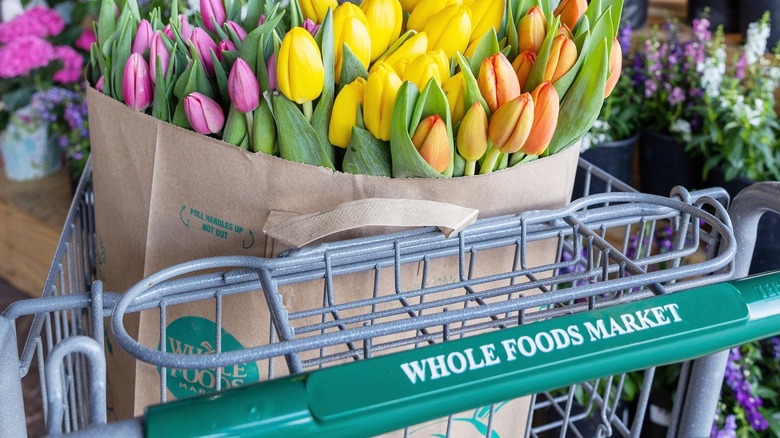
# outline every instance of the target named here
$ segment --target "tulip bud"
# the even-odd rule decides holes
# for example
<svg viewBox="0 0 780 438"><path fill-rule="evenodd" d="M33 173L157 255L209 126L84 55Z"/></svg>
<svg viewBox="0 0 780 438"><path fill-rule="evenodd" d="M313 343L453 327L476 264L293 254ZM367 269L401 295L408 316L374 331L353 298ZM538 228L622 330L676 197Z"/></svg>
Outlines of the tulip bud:
<svg viewBox="0 0 780 438"><path fill-rule="evenodd" d="M533 6L520 21L518 25L518 51L521 52L528 50L538 53L546 36L547 22L542 10L537 6Z"/></svg>
<svg viewBox="0 0 780 438"><path fill-rule="evenodd" d="M447 7L443 10L433 16L423 29L428 35L429 42L428 49L433 50L442 49L448 58L452 58L458 52L464 53L468 45L472 27L471 24L471 12L467 6L452 5Z"/></svg>
<svg viewBox="0 0 780 438"><path fill-rule="evenodd" d="M158 30L153 36L150 49L150 74L152 82L156 84L156 74L158 62L159 61L163 76L166 75L169 65L171 56L163 38L163 34Z"/></svg>
<svg viewBox="0 0 780 438"><path fill-rule="evenodd" d="M146 19L142 19L137 29L137 31L132 47L131 53L138 53L143 55L146 51L150 47L152 38L154 34L153 30L150 23Z"/></svg>
<svg viewBox="0 0 780 438"><path fill-rule="evenodd" d="M216 32L216 27L220 27L226 22L226 12L223 0L200 0L200 10L204 25L210 32Z"/></svg>
<svg viewBox="0 0 780 438"><path fill-rule="evenodd" d="M343 148L347 148L351 139L352 129L357 123L357 114L358 108L363 102L366 80L359 76L355 81L343 87L336 97L334 103L333 110L333 114L338 116L331 117L329 128L329 141L335 146Z"/></svg>
<svg viewBox="0 0 780 438"><path fill-rule="evenodd" d="M277 76L277 71L276 54L272 53L266 63L268 73L269 83L269 87L271 91L275 91L278 89Z"/></svg>
<svg viewBox="0 0 780 438"><path fill-rule="evenodd" d="M312 101L321 95L324 85L324 68L320 49L311 34L302 27L293 27L285 36L280 47L277 62L277 78L279 90L289 99L299 104Z"/></svg>
<svg viewBox="0 0 780 438"><path fill-rule="evenodd" d="M420 121L412 138L412 142L424 160L437 172L442 173L448 168L452 160L451 151L446 124L438 114L434 114Z"/></svg>
<svg viewBox="0 0 780 438"><path fill-rule="evenodd" d="M466 113L460 126L456 142L459 154L468 162L474 162L480 159L486 153L488 145L488 139L487 135L488 129L488 123L487 116L482 106L479 102L475 102ZM467 172L473 174L473 172Z"/></svg>
<svg viewBox="0 0 780 438"><path fill-rule="evenodd" d="M183 104L186 116L193 130L203 135L216 134L223 128L225 121L224 113L219 104L207 96L197 92L194 92L185 97Z"/></svg>
<svg viewBox="0 0 780 438"><path fill-rule="evenodd" d="M265 14L263 14L259 17L257 27L261 26L265 23L267 19Z"/></svg>
<svg viewBox="0 0 780 438"><path fill-rule="evenodd" d="M228 93L233 104L238 111L243 113L247 113L255 110L259 104L260 94L260 87L257 79L254 73L248 64L243 59L238 58L235 62L230 72L228 80Z"/></svg>
<svg viewBox="0 0 780 438"><path fill-rule="evenodd" d="M509 101L500 107L492 116L489 122L488 137L494 145L500 152L508 154L519 151L524 144L529 136L534 116L534 105L530 93L524 93L514 99Z"/></svg>
<svg viewBox="0 0 780 438"><path fill-rule="evenodd" d="M561 24L558 29L558 35L563 35L570 39L575 39L571 30L567 25L563 24Z"/></svg>
<svg viewBox="0 0 780 438"><path fill-rule="evenodd" d="M522 148L522 152L531 155L538 155L545 151L549 145L555 132L557 125L559 110L559 95L551 82L544 82L535 88L531 95L534 105L534 115L533 122L530 133L525 143Z"/></svg>
<svg viewBox="0 0 780 438"><path fill-rule="evenodd" d="M207 74L211 76L214 74L214 67L211 55L212 49L216 55L217 45L213 39L201 28L195 28L192 33L190 41L195 47L199 55Z"/></svg>
<svg viewBox="0 0 780 438"><path fill-rule="evenodd" d="M401 5L404 12L411 13L421 1L422 0L400 0Z"/></svg>
<svg viewBox="0 0 780 438"><path fill-rule="evenodd" d="M216 54L218 60L222 61L224 58L224 53L222 52L229 51L235 51L238 49L233 42L229 40L223 40L218 43Z"/></svg>
<svg viewBox="0 0 780 438"><path fill-rule="evenodd" d="M333 10L337 8L338 4L337 0L299 0L299 4L304 17L311 20L315 23L322 23L329 8Z"/></svg>
<svg viewBox="0 0 780 438"><path fill-rule="evenodd" d="M588 5L586 0L562 0L558 7L554 10L553 15L557 17L560 15L561 23L565 25L570 29L574 29L581 16L586 12Z"/></svg>
<svg viewBox="0 0 780 438"><path fill-rule="evenodd" d="M125 103L130 107L136 110L141 111L145 110L151 103L153 98L153 89L148 66L146 62L140 53L132 53L128 59L125 65L123 76L122 90Z"/></svg>
<svg viewBox="0 0 780 438"><path fill-rule="evenodd" d="M397 74L403 75L408 64L410 62L418 56L427 52L428 50L428 38L426 32L419 32L407 40L399 47L385 58L384 61L392 67Z"/></svg>
<svg viewBox="0 0 780 438"><path fill-rule="evenodd" d="M403 16L401 5L398 0L364 0L360 6L366 17L368 24L368 30L371 37L371 60L373 61L380 57L390 46L399 37L403 20Z"/></svg>
<svg viewBox="0 0 780 438"><path fill-rule="evenodd" d="M520 86L521 90L525 90L525 86L531 70L536 59L536 55L533 51L527 50L518 55L512 63L512 66L516 73Z"/></svg>
<svg viewBox="0 0 780 438"><path fill-rule="evenodd" d="M96 81L95 88L96 90L102 93L104 91L105 83L105 77L101 75L97 82Z"/></svg>
<svg viewBox="0 0 780 438"><path fill-rule="evenodd" d="M622 48L617 38L613 39L609 62L609 74L605 89L605 98L609 96L614 89L620 77L622 69L622 60L623 56L622 52Z"/></svg>
<svg viewBox="0 0 780 438"><path fill-rule="evenodd" d="M445 93L448 101L451 114L451 119L454 126L463 119L465 112L465 82L462 71L452 76L443 84L442 88Z"/></svg>
<svg viewBox="0 0 780 438"><path fill-rule="evenodd" d="M472 33L470 39L470 43L480 40L492 27L497 33L501 25L504 14L504 0L478 0L467 6L471 9L472 27Z"/></svg>
<svg viewBox="0 0 780 438"><path fill-rule="evenodd" d="M393 108L398 91L402 84L400 77L390 68L392 67L381 61L376 63L375 67L369 75L364 91L364 120L366 128L376 138L387 141L390 139L390 131Z"/></svg>
<svg viewBox="0 0 780 438"><path fill-rule="evenodd" d="M432 17L447 7L453 5L462 5L464 0L421 0L411 12L407 22L407 28L418 31L422 31L426 24L431 21Z"/></svg>
<svg viewBox="0 0 780 438"><path fill-rule="evenodd" d="M438 84L443 84L450 78L449 61L441 49L436 51L431 51L425 54L420 55L407 65L403 76L403 80L412 82L417 86L418 90L422 90L430 79L434 78Z"/></svg>
<svg viewBox="0 0 780 438"><path fill-rule="evenodd" d="M505 103L521 95L521 90L516 73L512 66L501 52L484 59L480 67L477 81L481 94L485 99L491 112L494 112Z"/></svg>
<svg viewBox="0 0 780 438"><path fill-rule="evenodd" d="M239 41L243 41L246 37L247 33L242 26L237 23L233 21L229 21L225 24L236 33L236 35L239 39Z"/></svg>
<svg viewBox="0 0 780 438"><path fill-rule="evenodd" d="M193 29L188 20L186 16L182 15L179 15L179 28L181 37L184 42L190 41L192 35ZM170 38L173 39L173 37Z"/></svg>
<svg viewBox="0 0 780 438"><path fill-rule="evenodd" d="M317 33L320 27L320 25L314 22L312 19L306 18L302 24L302 27L308 31L313 37L316 36Z"/></svg>
<svg viewBox="0 0 780 438"><path fill-rule="evenodd" d="M343 3L333 12L334 34L335 62L335 82L340 84L340 78L343 62L343 45L346 44L366 69L368 69L371 58L371 41L368 29L368 24L364 13L357 5L350 3Z"/></svg>
<svg viewBox="0 0 780 438"><path fill-rule="evenodd" d="M550 81L554 83L562 76L568 72L575 64L578 56L576 44L570 39L563 35L559 34L554 38L543 78L543 81Z"/></svg>

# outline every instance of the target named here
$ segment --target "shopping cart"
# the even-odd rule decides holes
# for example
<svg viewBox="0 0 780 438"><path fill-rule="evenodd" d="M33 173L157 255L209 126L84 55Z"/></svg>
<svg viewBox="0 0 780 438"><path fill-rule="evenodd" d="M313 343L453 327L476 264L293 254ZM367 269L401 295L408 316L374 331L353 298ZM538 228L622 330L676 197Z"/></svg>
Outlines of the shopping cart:
<svg viewBox="0 0 780 438"><path fill-rule="evenodd" d="M464 419L453 414L472 409L469 423L484 436L491 436L503 401L529 395L531 407L513 432L527 436L640 436L657 365L683 362L669 425L669 436L708 436L725 366L723 349L780 332L778 274L727 282L746 273L758 218L765 210L777 211L780 184L758 184L736 198L727 214L728 195L718 188L692 192L677 187L670 198L641 194L581 160L587 195L592 177L603 181L607 192L579 198L563 209L480 220L450 240L433 228L327 244L291 251L277 258L225 257L197 260L155 273L124 293L104 292L94 273L100 252L95 246L90 166L79 185L42 297L13 303L0 318L1 436L19 436L28 431L53 434L77 432L89 436L254 436L258 435L367 436L405 428L405 435L420 431L411 426L432 420L449 436ZM182 355L141 345L129 336L123 324L126 315L156 308L160 315L160 339L166 339L166 308L194 301L213 302L215 315L215 352L203 355ZM149 408L143 418L107 424L103 320L109 317L116 347L160 369L160 404ZM259 294L272 314L270 342L237 350L222 350L222 301L239 294ZM247 363L259 363L273 379L200 397L167 401L166 370L213 370L218 392L225 367ZM311 281L322 284L322 304L308 309L288 310L278 290ZM485 276L474 275L481 255L494 250L508 251L515 260L510 270ZM340 277L369 274L368 297L344 301L336 288ZM44 422L26 425L22 383L40 389ZM630 371L644 370L634 409L627 415L618 407ZM454 276L443 284L430 283L425 273L433 263L444 258L456 259ZM554 259L533 264L526 249L537 242L553 243ZM420 284L403 287L397 279L405 266L415 266L423 272ZM15 325L25 315L33 318L19 355ZM36 367L41 377L31 383L27 372ZM390 291L379 287L387 274L392 278ZM663 228L666 241L660 245L655 236Z"/></svg>

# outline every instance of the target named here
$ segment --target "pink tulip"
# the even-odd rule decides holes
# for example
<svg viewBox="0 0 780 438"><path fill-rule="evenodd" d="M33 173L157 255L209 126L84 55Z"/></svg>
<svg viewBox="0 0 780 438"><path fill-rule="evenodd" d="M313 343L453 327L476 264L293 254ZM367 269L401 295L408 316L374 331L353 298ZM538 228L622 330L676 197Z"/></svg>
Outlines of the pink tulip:
<svg viewBox="0 0 780 438"><path fill-rule="evenodd" d="M205 28L212 32L216 32L215 24L220 27L226 22L226 12L224 4L222 0L200 0L200 9Z"/></svg>
<svg viewBox="0 0 780 438"><path fill-rule="evenodd" d="M184 107L187 118L193 129L197 132L205 135L218 133L223 128L225 120L224 112L217 102L207 96L197 92L193 92L184 98Z"/></svg>
<svg viewBox="0 0 780 438"><path fill-rule="evenodd" d="M247 63L239 57L234 64L229 75L228 82L228 93L235 108L240 112L247 113L255 110L259 104L260 92L260 87L257 79L254 73Z"/></svg>
<svg viewBox="0 0 780 438"><path fill-rule="evenodd" d="M320 26L313 21L313 20L306 18L301 26L308 31L312 36L316 36L317 31L318 31Z"/></svg>
<svg viewBox="0 0 780 438"><path fill-rule="evenodd" d="M240 41L242 41L246 38L247 34L247 33L242 26L237 23L233 21L228 21L226 24L235 32L238 37Z"/></svg>
<svg viewBox="0 0 780 438"><path fill-rule="evenodd" d="M217 54L217 45L211 37L202 29L197 27L193 30L190 42L194 45L200 57L208 75L213 76L214 72L214 67L211 55L212 50Z"/></svg>
<svg viewBox="0 0 780 438"><path fill-rule="evenodd" d="M150 70L152 82L156 84L156 68L158 59L159 59L163 77L167 72L170 60L170 54L163 38L163 34L158 30L153 36L150 51Z"/></svg>
<svg viewBox="0 0 780 438"><path fill-rule="evenodd" d="M138 26L136 36L133 43L131 53L135 53L144 54L145 51L150 48L151 42L153 35L153 30L150 23L145 19L143 19Z"/></svg>
<svg viewBox="0 0 780 438"><path fill-rule="evenodd" d="M278 87L277 84L277 79L276 54L274 52L267 61L267 66L269 82L269 86L272 91L276 91Z"/></svg>
<svg viewBox="0 0 780 438"><path fill-rule="evenodd" d="M259 19L258 22L258 27L262 25L266 22L266 18L265 14L262 14Z"/></svg>
<svg viewBox="0 0 780 438"><path fill-rule="evenodd" d="M189 42L191 38L192 32L192 28L187 18L183 15L179 15L179 28L182 40L185 42ZM175 39L174 33L171 28L170 23L164 27L163 33L168 36L171 40Z"/></svg>
<svg viewBox="0 0 780 438"><path fill-rule="evenodd" d="M102 93L104 90L105 83L105 79L104 76L100 76L100 77L96 83L94 88Z"/></svg>
<svg viewBox="0 0 780 438"><path fill-rule="evenodd" d="M146 62L140 53L132 53L125 65L123 77L123 95L125 103L132 108L139 111L143 111L151 104L153 96L153 89L148 66Z"/></svg>
<svg viewBox="0 0 780 438"><path fill-rule="evenodd" d="M218 43L216 54L219 61L224 60L224 53L222 52L229 51L235 51L238 49L233 42L229 40L223 40Z"/></svg>

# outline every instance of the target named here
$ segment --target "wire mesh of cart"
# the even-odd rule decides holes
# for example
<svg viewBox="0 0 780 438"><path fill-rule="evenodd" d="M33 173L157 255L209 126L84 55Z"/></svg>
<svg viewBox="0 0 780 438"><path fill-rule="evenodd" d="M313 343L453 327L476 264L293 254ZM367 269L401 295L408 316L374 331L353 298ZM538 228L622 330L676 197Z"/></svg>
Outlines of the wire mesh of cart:
<svg viewBox="0 0 780 438"><path fill-rule="evenodd" d="M2 434L43 433L81 432L103 437L105 433L154 436L193 435L253 436L262 434L364 436L402 430L398 436L498 436L499 428L511 424L503 436L640 436L656 366L698 358L779 331L771 300L779 294L775 276L738 283L723 283L741 272L740 258L724 191L711 189L689 193L680 187L668 198L639 193L582 160L579 169L585 195L595 180L605 192L577 199L565 208L480 220L451 239L430 228L325 244L289 251L276 258L224 257L196 260L155 273L124 293L105 292L97 280L90 167L80 183L42 297L13 303L0 318L0 381L4 410L0 423ZM104 425L107 417L103 318L109 319L116 347L159 369L160 404L147 409L143 418ZM167 350L165 341L152 348L129 337L123 323L128 314L153 310L160 316L159 339L166 339L166 315L172 307L198 301L214 303L213 352L193 356ZM271 317L267 341L231 351L223 340L223 302L241 294L254 294L265 303ZM668 430L671 437L693 422L712 423L712 410L704 420L697 413L720 388L720 380L699 377L696 362L683 363ZM172 401L166 382L173 370L211 373L217 393ZM255 363L264 381L225 391L222 378L232 366ZM308 308L288 308L283 291L306 284L315 284L319 294ZM43 421L26 425L22 383L40 390ZM627 372L644 370L630 415L618 405L627 388ZM764 186L770 194L750 197L740 211L762 212L778 193L778 186ZM340 279L353 276L364 278L363 296L340 292ZM17 348L16 326L24 316L32 316L31 328ZM509 264L496 269L479 264L497 250ZM403 283L404 272L413 271L417 284ZM748 235L754 213L744 215Z"/></svg>

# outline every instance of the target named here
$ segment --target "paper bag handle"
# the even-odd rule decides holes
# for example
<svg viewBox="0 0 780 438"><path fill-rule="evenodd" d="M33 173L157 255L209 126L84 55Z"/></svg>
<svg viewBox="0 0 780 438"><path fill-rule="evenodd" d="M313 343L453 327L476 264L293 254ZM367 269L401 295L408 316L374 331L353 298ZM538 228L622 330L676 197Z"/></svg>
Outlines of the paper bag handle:
<svg viewBox="0 0 780 438"><path fill-rule="evenodd" d="M290 218L289 213L271 212L263 230L267 236L297 248L316 240L338 232L370 226L391 226L408 227L437 226L447 237L462 230L476 221L478 210L441 202L423 200L401 199L369 198L340 204L329 210Z"/></svg>

